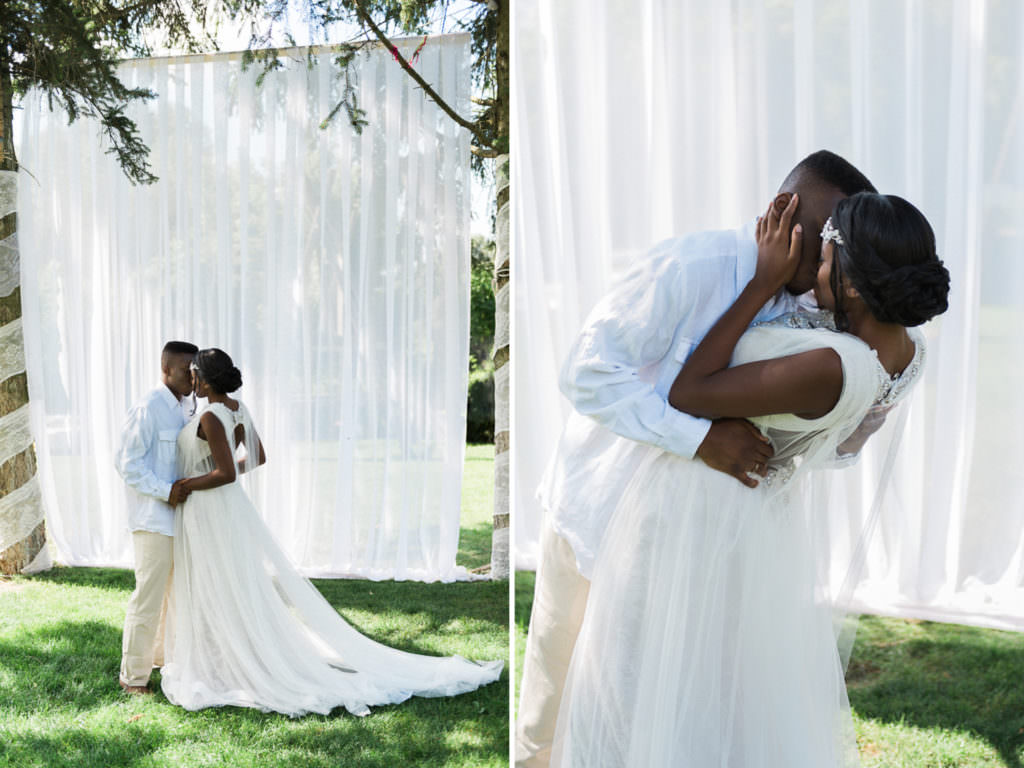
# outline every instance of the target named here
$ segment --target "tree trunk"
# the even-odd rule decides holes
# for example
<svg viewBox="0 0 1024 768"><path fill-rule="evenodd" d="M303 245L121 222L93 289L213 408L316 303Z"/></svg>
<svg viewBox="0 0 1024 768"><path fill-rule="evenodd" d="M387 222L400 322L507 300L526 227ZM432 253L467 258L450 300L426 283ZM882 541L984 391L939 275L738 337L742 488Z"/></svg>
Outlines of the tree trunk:
<svg viewBox="0 0 1024 768"><path fill-rule="evenodd" d="M510 354L509 335L510 329L509 306L510 302L509 267L509 155L502 155L497 160L497 201L495 269L494 276L495 308L494 397L495 419L494 432L495 452L494 503L491 572L491 579L508 579L510 572L509 488L510 430L509 416Z"/></svg>
<svg viewBox="0 0 1024 768"><path fill-rule="evenodd" d="M510 0L499 0L499 18L496 49L496 90L495 109L497 149L503 153L496 159L496 242L494 284L495 301L494 374L495 425L494 429L495 451L494 507L492 543L491 579L509 579L510 571L510 473L510 430L509 407L510 377L510 260L509 237L510 225L509 182L509 56Z"/></svg>
<svg viewBox="0 0 1024 768"><path fill-rule="evenodd" d="M0 59L0 574L20 573L44 548L46 540L40 491L36 478L36 456L28 424L29 399L25 369L24 339L21 324L20 268L17 239L17 162L13 145L13 96L7 64Z"/></svg>

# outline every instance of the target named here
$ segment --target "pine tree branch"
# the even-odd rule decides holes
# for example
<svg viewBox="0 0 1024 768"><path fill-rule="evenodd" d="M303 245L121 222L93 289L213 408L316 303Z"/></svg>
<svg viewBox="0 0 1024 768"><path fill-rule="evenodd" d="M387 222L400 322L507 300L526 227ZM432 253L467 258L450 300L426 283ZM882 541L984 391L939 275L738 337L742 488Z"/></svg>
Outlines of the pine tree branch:
<svg viewBox="0 0 1024 768"><path fill-rule="evenodd" d="M480 143L486 143L483 136L479 133L477 125L461 116L440 97L437 93L410 64L373 20L365 8L361 0L354 0L355 6L360 17L390 52L402 67L435 103L459 125L467 129Z"/></svg>
<svg viewBox="0 0 1024 768"><path fill-rule="evenodd" d="M18 171L18 163L14 148L12 131L13 127L13 117L12 113L13 99L13 89L6 58L0 58L0 170L9 171Z"/></svg>

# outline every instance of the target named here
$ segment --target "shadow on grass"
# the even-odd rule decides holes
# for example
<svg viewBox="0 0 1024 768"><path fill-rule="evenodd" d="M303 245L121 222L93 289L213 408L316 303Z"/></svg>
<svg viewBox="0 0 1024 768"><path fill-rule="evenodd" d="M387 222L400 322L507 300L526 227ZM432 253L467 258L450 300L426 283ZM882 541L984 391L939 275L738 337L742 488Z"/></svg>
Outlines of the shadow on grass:
<svg viewBox="0 0 1024 768"><path fill-rule="evenodd" d="M398 706L377 708L368 718L356 718L338 710L330 716L309 716L295 721L277 714L232 708L212 709L194 713L178 711L177 724L166 727L147 718L125 724L123 717L103 723L74 723L47 733L7 731L0 745L0 761L8 765L54 768L102 768L161 764L219 766L300 767L393 768L397 766L502 765L508 750L506 718L501 718L502 726L482 727L478 703L454 700L442 710L429 700L414 700ZM472 734L450 744L445 737L448 733ZM148 711L163 708L150 702Z"/></svg>
<svg viewBox="0 0 1024 768"><path fill-rule="evenodd" d="M39 582L63 585L131 592L135 587L134 573L131 569L109 568L75 567L58 566L30 577L21 577L27 582Z"/></svg>
<svg viewBox="0 0 1024 768"><path fill-rule="evenodd" d="M57 707L85 710L116 701L122 694L117 684L121 643L121 631L101 621L59 621L19 632L13 636L0 639L0 667L4 683L0 690L0 702L18 711L46 711Z"/></svg>
<svg viewBox="0 0 1024 768"><path fill-rule="evenodd" d="M348 619L347 610L425 616L428 629L440 633L462 633L458 623L466 620L491 624L495 628L507 630L508 618L508 582L461 582L448 584L415 582L373 581L354 579L315 579L314 585L334 607L359 630L358 624ZM37 575L18 578L19 583L45 582L65 586L96 588L123 592L125 602L134 586L134 574L130 569L58 567ZM415 646L402 649L416 652ZM120 635L115 644L120 647Z"/></svg>
<svg viewBox="0 0 1024 768"><path fill-rule="evenodd" d="M454 762L470 766L495 763L507 764L508 744L507 710L502 711L502 721L499 727L483 727L479 702L462 697L440 700L414 699L400 705L375 709L371 716L379 719L377 724L361 721L353 723L350 729L324 728L317 724L302 730L288 728L266 737L261 741L287 766L302 765L343 766L357 768L392 768L396 766L440 766ZM458 743L446 743L439 726L446 731L460 731L467 736Z"/></svg>
<svg viewBox="0 0 1024 768"><path fill-rule="evenodd" d="M86 766L132 766L151 762L153 753L163 745L166 740L163 731L148 731L139 727L102 733L85 730L66 730L46 736L35 734L9 734L0 748L0 756L8 765L27 766L45 766L49 768L82 768Z"/></svg>
<svg viewBox="0 0 1024 768"><path fill-rule="evenodd" d="M906 724L927 729L943 729L973 733L996 748L1008 768L1021 768L1020 755L1024 742L1024 635L957 625L863 617L847 677L851 705L860 716L882 722Z"/></svg>
<svg viewBox="0 0 1024 768"><path fill-rule="evenodd" d="M128 699L116 684L120 652L121 628L100 620L60 620L56 606L52 616L14 621L0 637L0 765L91 768L162 764L236 766L309 766L371 768L412 765L503 766L508 748L507 669L500 682L454 698L413 699L399 705L375 708L369 718L354 718L340 708L328 716L312 715L296 720L278 714L231 707L189 713L171 705L159 691L160 673L153 675L154 696ZM381 608L393 602L396 589L421 612L434 612L439 621L454 621L466 614L467 603L480 601L476 615L496 614L490 621L507 623L507 584L440 585L449 599L438 598L438 585L356 582L362 590L375 590L378 594L364 596L365 606ZM48 580L87 587L105 583L102 573L51 573ZM73 589L47 598L59 602L73 599ZM354 582L328 582L341 588ZM128 585L120 586L126 598Z"/></svg>
<svg viewBox="0 0 1024 768"><path fill-rule="evenodd" d="M463 582L448 584L426 584L419 582L377 582L358 580L315 580L314 584L343 617L359 631L369 634L351 614L355 611L364 611L376 615L395 612L409 616L418 616L422 630L433 634L458 636L465 633L467 624L475 625L481 630L495 630L508 633L508 582ZM422 652L399 637L384 638L377 636L376 640L412 652Z"/></svg>

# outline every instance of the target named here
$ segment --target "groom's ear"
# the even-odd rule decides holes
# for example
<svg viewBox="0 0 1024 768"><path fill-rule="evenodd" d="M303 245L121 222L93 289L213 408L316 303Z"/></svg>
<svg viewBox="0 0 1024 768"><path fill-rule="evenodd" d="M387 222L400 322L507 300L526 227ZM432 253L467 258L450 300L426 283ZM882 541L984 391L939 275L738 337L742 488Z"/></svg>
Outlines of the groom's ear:
<svg viewBox="0 0 1024 768"><path fill-rule="evenodd" d="M775 214L781 217L783 212L789 204L792 197L792 193L786 192L778 192L775 197L772 204Z"/></svg>

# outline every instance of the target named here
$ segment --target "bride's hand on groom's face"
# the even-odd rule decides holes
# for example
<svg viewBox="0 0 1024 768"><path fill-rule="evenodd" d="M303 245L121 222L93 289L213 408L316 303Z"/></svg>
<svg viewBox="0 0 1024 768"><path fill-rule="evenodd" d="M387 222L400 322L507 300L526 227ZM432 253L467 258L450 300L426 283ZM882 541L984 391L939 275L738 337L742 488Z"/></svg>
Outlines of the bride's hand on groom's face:
<svg viewBox="0 0 1024 768"><path fill-rule="evenodd" d="M773 294L792 280L799 266L802 249L802 227L798 224L794 227L792 223L799 201L798 195L793 194L784 206L780 195L774 198L763 216L758 219L756 231L758 250L758 261L753 281L768 294Z"/></svg>

